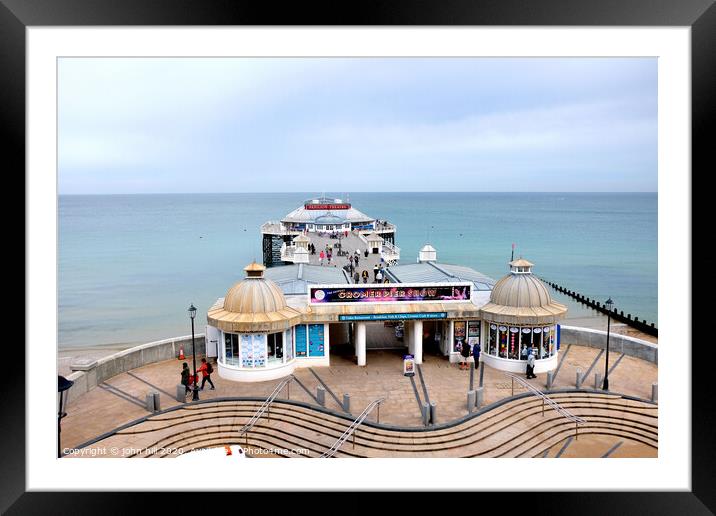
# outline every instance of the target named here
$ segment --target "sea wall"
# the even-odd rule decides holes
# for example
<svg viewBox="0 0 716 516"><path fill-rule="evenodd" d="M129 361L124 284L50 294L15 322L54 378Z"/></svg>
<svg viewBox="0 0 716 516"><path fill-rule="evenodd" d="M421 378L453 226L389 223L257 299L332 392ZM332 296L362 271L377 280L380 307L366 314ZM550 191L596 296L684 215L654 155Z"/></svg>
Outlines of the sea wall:
<svg viewBox="0 0 716 516"><path fill-rule="evenodd" d="M74 382L69 392L69 401L73 400L114 376L146 365L179 357L179 349L183 346L185 356L190 356L192 349L192 339L190 335L171 338L139 345L113 354L95 361L75 361L70 367L75 371L66 378ZM197 334L195 338L195 342L197 357L205 355L206 348L204 334Z"/></svg>
<svg viewBox="0 0 716 516"><path fill-rule="evenodd" d="M630 356L658 364L658 345L639 339L610 332L609 341L609 346L610 352L623 353ZM606 349L607 332L605 331L579 327L565 326L561 326L560 335L560 349L571 344L602 349Z"/></svg>

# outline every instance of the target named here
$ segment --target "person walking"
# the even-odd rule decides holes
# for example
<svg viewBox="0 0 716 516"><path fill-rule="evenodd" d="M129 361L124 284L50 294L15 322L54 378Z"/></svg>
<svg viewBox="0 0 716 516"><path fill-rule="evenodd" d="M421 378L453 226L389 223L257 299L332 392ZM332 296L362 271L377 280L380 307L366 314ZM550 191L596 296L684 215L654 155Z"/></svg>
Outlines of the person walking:
<svg viewBox="0 0 716 516"><path fill-rule="evenodd" d="M319 255L319 264L322 265L323 265L323 261L325 254L324 256L324 251L322 250Z"/></svg>
<svg viewBox="0 0 716 516"><path fill-rule="evenodd" d="M356 255L354 261L356 269L358 268L359 264L359 257L360 256Z"/></svg>
<svg viewBox="0 0 716 516"><path fill-rule="evenodd" d="M479 363L481 348L481 347L478 341L474 346L473 344L472 352L474 360L474 368L477 370L479 367Z"/></svg>
<svg viewBox="0 0 716 516"><path fill-rule="evenodd" d="M376 275L376 283L381 283L383 279L383 275L381 271L382 270L378 270L377 274Z"/></svg>
<svg viewBox="0 0 716 516"><path fill-rule="evenodd" d="M189 383L190 371L188 365L185 361L182 366L183 367L181 373L181 384L185 386L185 395L189 393L190 391Z"/></svg>
<svg viewBox="0 0 716 516"><path fill-rule="evenodd" d="M468 359L471 353L470 343L463 341L461 345L461 352L462 360L460 363L460 370L467 370L469 367L468 363Z"/></svg>
<svg viewBox="0 0 716 516"><path fill-rule="evenodd" d="M353 265L354 261L353 255L350 255L349 258L350 264Z"/></svg>
<svg viewBox="0 0 716 516"><path fill-rule="evenodd" d="M357 270L356 270L353 276L354 282L356 284L358 284L360 281L360 276Z"/></svg>
<svg viewBox="0 0 716 516"><path fill-rule="evenodd" d="M365 269L364 269L361 274L363 281L364 284L368 282L369 274L367 270Z"/></svg>
<svg viewBox="0 0 716 516"><path fill-rule="evenodd" d="M379 269L377 263L373 268L374 277L374 281L377 280L377 274Z"/></svg>
<svg viewBox="0 0 716 516"><path fill-rule="evenodd" d="M206 358L202 358L201 361L202 363L198 371L202 373L202 380L200 390L204 390L204 386L207 381L211 386L210 390L215 390L215 387L211 379L211 375L213 372L213 366L207 362Z"/></svg>
<svg viewBox="0 0 716 516"><path fill-rule="evenodd" d="M538 378L534 374L534 370L535 358L532 350L530 347L528 354L526 370L526 379Z"/></svg>

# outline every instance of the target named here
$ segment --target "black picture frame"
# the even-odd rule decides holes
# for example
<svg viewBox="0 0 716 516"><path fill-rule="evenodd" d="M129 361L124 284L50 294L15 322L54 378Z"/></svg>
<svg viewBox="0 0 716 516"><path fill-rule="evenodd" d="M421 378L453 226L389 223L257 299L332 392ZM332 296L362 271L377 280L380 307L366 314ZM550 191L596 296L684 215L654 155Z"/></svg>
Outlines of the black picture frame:
<svg viewBox="0 0 716 516"><path fill-rule="evenodd" d="M685 181L692 180L692 241L702 241L714 232L701 226L709 200L705 179L714 168L711 136L714 132L716 88L716 9L713 0L607 0L588 2L584 0L507 0L484 2L469 0L415 1L407 0L351 2L287 2L278 6L269 2L214 0L0 0L0 118L7 151L4 155L6 176L25 177L25 28L35 26L190 25L374 25L639 26L683 26L691 28L692 118L692 172L683 171ZM529 512L556 514L713 514L716 509L716 476L713 430L716 417L710 389L712 352L703 342L707 360L692 360L692 489L688 492L573 492L539 493L539 497L515 493L508 496L514 508L529 507ZM127 496L123 493L25 492L25 365L30 363L23 350L13 350L12 378L4 382L0 474L0 512L10 514L125 514L146 506L135 495ZM488 493L449 499L460 510L487 510ZM708 304L699 305L695 297L692 301L693 319L705 321ZM699 291L709 291L713 275L700 279ZM711 267L715 259L701 256L697 267ZM158 501L168 501L176 493L163 493ZM668 345L687 346L690 342L673 342ZM24 192L24 180L16 187Z"/></svg>

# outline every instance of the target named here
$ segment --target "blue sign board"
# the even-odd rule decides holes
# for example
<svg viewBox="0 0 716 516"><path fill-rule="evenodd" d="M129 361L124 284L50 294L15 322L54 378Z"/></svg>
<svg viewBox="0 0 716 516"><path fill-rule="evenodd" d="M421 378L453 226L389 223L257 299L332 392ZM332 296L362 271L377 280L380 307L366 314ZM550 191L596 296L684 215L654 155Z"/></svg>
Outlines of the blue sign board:
<svg viewBox="0 0 716 516"><path fill-rule="evenodd" d="M373 321L396 320L425 319L444 319L448 316L446 312L435 312L431 313L406 313L384 314L363 314L339 315L339 321Z"/></svg>
<svg viewBox="0 0 716 516"><path fill-rule="evenodd" d="M556 349L559 350L560 348L560 343L561 327L558 323L556 326L557 337L556 340Z"/></svg>
<svg viewBox="0 0 716 516"><path fill-rule="evenodd" d="M299 325L295 327L295 341L296 357L307 357L307 338L306 325Z"/></svg>
<svg viewBox="0 0 716 516"><path fill-rule="evenodd" d="M324 356L324 324L311 324L308 329L309 343L309 357Z"/></svg>

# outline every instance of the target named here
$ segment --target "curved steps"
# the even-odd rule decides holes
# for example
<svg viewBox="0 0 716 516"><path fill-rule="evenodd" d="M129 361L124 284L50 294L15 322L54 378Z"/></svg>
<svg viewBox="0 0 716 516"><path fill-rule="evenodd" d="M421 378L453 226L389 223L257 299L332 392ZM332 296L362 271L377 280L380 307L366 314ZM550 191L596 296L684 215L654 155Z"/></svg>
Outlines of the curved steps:
<svg viewBox="0 0 716 516"><path fill-rule="evenodd" d="M535 457L575 432L574 424L546 406L543 417L540 398L528 397L514 400L448 428L432 429L400 430L363 425L357 430L354 449L351 437L335 456L348 457L405 457L428 456L455 457ZM92 445L96 446L116 439L136 448L140 442L145 450L134 455L138 457L157 456L156 449L171 448L193 449L226 444L246 445L247 440L238 433L262 402L237 400L187 406L149 419ZM317 457L337 440L350 423L350 419L277 400L271 408L270 420L265 414L248 435L248 447L261 450L306 449L309 457ZM653 448L658 448L657 406L626 399L617 395L575 392L550 394L552 398L572 413L586 419L587 423L579 426L578 438L589 435L611 435L637 441Z"/></svg>

